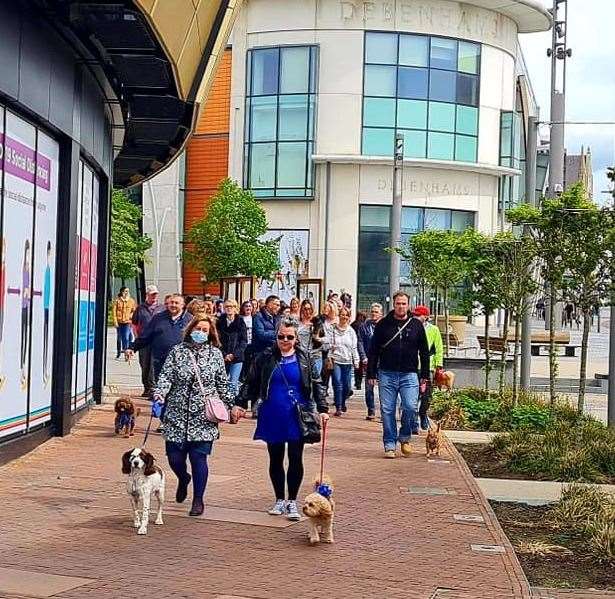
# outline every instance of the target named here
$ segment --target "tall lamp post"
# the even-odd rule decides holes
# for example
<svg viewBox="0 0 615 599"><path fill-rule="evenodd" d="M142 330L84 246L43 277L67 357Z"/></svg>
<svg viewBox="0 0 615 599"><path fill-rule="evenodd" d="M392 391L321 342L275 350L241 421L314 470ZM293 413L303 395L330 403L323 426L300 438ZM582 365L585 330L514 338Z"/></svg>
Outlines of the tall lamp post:
<svg viewBox="0 0 615 599"><path fill-rule="evenodd" d="M393 296L399 290L400 280L401 256L396 250L401 246L402 191L403 179L404 136L400 133L396 133L395 138L394 150L393 177L393 199L391 216L390 237L390 274L389 301L392 308Z"/></svg>

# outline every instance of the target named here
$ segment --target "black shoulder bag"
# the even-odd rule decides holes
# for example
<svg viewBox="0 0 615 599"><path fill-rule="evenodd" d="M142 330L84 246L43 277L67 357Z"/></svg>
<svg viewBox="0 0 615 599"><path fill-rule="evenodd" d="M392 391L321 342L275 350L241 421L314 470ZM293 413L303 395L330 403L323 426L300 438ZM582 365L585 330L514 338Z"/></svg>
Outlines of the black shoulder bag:
<svg viewBox="0 0 615 599"><path fill-rule="evenodd" d="M294 397L294 391L290 386L283 371L281 363L277 364L288 391L289 395L294 402L295 408L297 414L299 426L303 441L308 444L320 443L321 439L321 419L319 414L315 407L309 407L315 403L310 401L308 405L304 405ZM297 362L300 369L301 369L298 357Z"/></svg>

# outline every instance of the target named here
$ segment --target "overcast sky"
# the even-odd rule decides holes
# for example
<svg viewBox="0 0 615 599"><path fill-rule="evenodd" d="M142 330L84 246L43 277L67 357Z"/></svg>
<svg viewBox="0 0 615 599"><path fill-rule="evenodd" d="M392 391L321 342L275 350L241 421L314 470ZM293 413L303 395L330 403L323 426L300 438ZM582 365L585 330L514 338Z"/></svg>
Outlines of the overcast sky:
<svg viewBox="0 0 615 599"><path fill-rule="evenodd" d="M567 63L566 120L582 121L615 121L615 0L568 0L568 45L574 53ZM566 126L566 146L569 153L579 153L581 145L591 147L594 176L594 198L601 203L607 201L609 196L599 193L609 187L604 171L608 165L615 165L615 125L601 126ZM541 119L548 119L550 104L550 60L545 53L551 42L551 32L521 35L521 42L530 74L531 81L541 110ZM545 6L552 7L552 0L540 0Z"/></svg>

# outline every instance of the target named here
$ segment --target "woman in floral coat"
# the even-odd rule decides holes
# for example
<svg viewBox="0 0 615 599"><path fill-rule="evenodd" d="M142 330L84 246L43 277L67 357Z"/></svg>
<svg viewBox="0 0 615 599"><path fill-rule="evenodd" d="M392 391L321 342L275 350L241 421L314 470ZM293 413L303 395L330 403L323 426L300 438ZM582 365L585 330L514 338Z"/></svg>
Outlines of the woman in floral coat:
<svg viewBox="0 0 615 599"><path fill-rule="evenodd" d="M233 409L234 399L229 390L225 366L215 325L212 317L201 313L196 315L186 329L184 341L173 348L166 359L154 390L154 399L166 405L162 431L166 442L166 452L169 464L178 479L176 502L181 503L186 499L191 479L193 484L193 498L190 516L200 516L204 510L203 498L208 478L207 456L211 453L213 442L219 438L218 424L207 420L205 413L205 400L197 376L195 361L198 366L198 374L206 393L216 393L229 409ZM192 476L187 471L187 457L190 461Z"/></svg>

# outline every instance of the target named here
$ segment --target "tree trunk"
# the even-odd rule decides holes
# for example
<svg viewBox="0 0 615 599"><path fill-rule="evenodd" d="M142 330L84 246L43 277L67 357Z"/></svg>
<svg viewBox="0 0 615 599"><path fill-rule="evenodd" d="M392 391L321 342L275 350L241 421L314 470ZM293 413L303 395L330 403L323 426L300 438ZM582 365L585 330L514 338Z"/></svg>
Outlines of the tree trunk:
<svg viewBox="0 0 615 599"><path fill-rule="evenodd" d="M489 331L490 315L487 310L485 313L485 373L485 390L489 390L489 378L491 369L490 348L490 338Z"/></svg>
<svg viewBox="0 0 615 599"><path fill-rule="evenodd" d="M446 357L449 357L450 336L449 327L449 318L448 295L448 287L444 287L443 292L444 313L445 321L445 353Z"/></svg>
<svg viewBox="0 0 615 599"><path fill-rule="evenodd" d="M509 312L507 308L504 313L503 326L502 346L500 366L499 381L499 394L502 395L504 390L505 382L506 356L507 357L508 328Z"/></svg>
<svg viewBox="0 0 615 599"><path fill-rule="evenodd" d="M518 373L519 357L520 335L520 315L518 310L515 316L515 336L514 347L513 370L513 375L512 398L514 407L518 404Z"/></svg>
<svg viewBox="0 0 615 599"><path fill-rule="evenodd" d="M556 298L556 292L554 284L549 284L549 301L550 305L549 318L549 394L551 406L556 402L556 397L555 386L557 374L557 358L555 342L555 320Z"/></svg>
<svg viewBox="0 0 615 599"><path fill-rule="evenodd" d="M590 330L591 320L591 315L589 311L584 309L583 312L583 329L581 347L581 349L579 383L578 404L578 410L581 415L584 411L584 406L587 372L588 339Z"/></svg>

